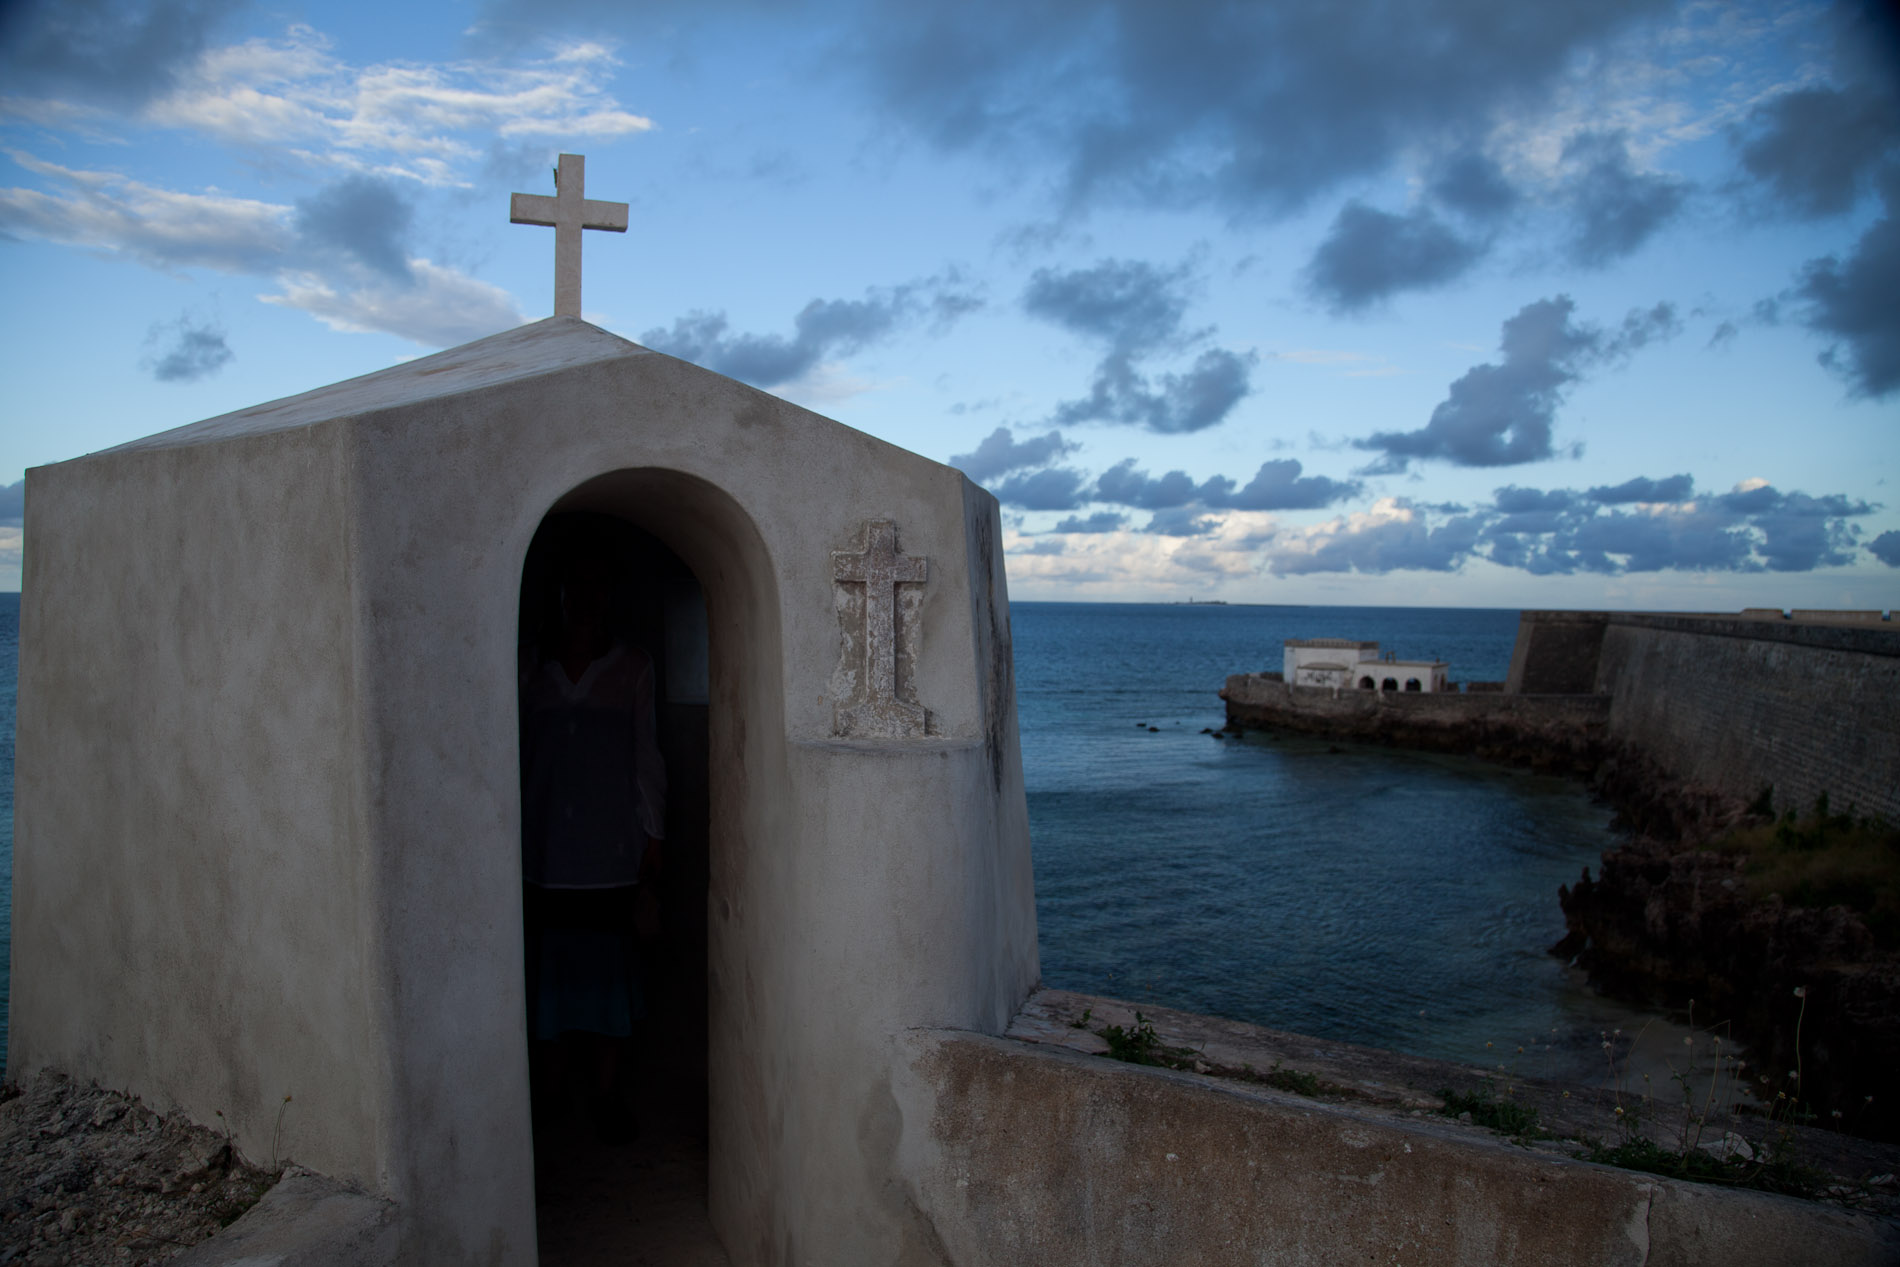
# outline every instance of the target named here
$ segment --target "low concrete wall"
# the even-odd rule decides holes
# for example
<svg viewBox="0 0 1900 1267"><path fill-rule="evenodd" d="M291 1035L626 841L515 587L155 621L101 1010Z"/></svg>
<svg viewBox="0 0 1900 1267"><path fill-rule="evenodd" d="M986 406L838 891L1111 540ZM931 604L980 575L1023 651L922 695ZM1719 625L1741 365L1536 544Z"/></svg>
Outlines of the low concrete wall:
<svg viewBox="0 0 1900 1267"><path fill-rule="evenodd" d="M1608 619L1597 669L1597 689L1611 696L1609 733L1652 754L1681 778L1707 784L1746 801L1772 783L1778 808L1809 808L1823 791L1837 812L1850 806L1900 820L1900 630L1878 627L1651 614L1618 614Z"/></svg>
<svg viewBox="0 0 1900 1267"><path fill-rule="evenodd" d="M1460 1135L1454 1124L1356 1109L1002 1039L950 1031L914 1031L905 1036L911 1081L896 1090L903 1112L902 1153L914 1234L899 1262L950 1264L1021 1262L1119 1267L1152 1264L1360 1264L1371 1262L1562 1264L1886 1264L1900 1258L1900 1233L1886 1220L1778 1197L1683 1184Z"/></svg>

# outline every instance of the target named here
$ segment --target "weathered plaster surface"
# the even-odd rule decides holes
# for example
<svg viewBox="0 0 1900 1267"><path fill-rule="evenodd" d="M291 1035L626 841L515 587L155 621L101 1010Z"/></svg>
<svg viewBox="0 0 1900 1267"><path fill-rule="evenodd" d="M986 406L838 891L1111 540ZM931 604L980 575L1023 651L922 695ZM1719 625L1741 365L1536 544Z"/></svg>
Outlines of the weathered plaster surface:
<svg viewBox="0 0 1900 1267"><path fill-rule="evenodd" d="M349 558L350 467L342 428L318 425L289 435L135 455L120 452L32 472L27 523L17 740L10 1072L50 1066L136 1094L157 1107L185 1106L201 1124L228 1124L247 1157L269 1160L275 1133L283 1148L325 1170L377 1179L383 1164L389 1103L376 968L383 928L368 854L357 735L361 703Z"/></svg>
<svg viewBox="0 0 1900 1267"><path fill-rule="evenodd" d="M1424 1119L1395 1118L1266 1090L1246 1091L1195 1077L992 1037L939 1031L906 1035L909 1077L900 1083L902 1202L915 1211L916 1235L886 1261L965 1265L1009 1262L1106 1267L1171 1264L1352 1264L1382 1262L1488 1265L1685 1264L1890 1264L1900 1252L1900 1236L1889 1222L1781 1197L1739 1193L1575 1162L1468 1136Z"/></svg>
<svg viewBox="0 0 1900 1267"><path fill-rule="evenodd" d="M171 1260L171 1267L396 1267L398 1243L395 1205L311 1174L293 1174L280 1181L255 1206L218 1235Z"/></svg>
<svg viewBox="0 0 1900 1267"><path fill-rule="evenodd" d="M211 1119L222 1108L248 1154L263 1156L285 1091L291 1157L397 1201L404 1263L532 1263L534 1252L519 909L515 616L522 561L538 523L554 507L613 512L656 534L694 569L707 594L712 794L709 975L713 1224L739 1263L857 1262L853 1248L893 1234L862 1161L855 1123L890 1076L888 1034L921 1024L998 1031L1038 977L1027 827L1007 663L1007 617L996 503L958 473L756 391L564 317L353 381L30 474L20 707L13 1067L56 1065ZM901 523L905 551L934 561L914 617L930 630L910 675L933 716L931 737L882 743L834 739L830 678L839 654L832 553L877 519Z"/></svg>

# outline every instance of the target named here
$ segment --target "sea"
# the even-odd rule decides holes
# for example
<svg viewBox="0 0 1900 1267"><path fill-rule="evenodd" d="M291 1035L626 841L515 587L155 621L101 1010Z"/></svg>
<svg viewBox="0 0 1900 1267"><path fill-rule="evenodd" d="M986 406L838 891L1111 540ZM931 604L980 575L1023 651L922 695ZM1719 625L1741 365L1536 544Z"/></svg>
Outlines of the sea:
<svg viewBox="0 0 1900 1267"><path fill-rule="evenodd" d="M1520 613L1502 609L1011 603L1018 705L1034 864L1042 972L1045 985L1239 1019L1283 1030L1569 1081L1594 1082L1605 1076L1601 1040L1615 1033L1677 1034L1669 1020L1601 998L1549 950L1566 932L1557 894L1615 842L1610 812L1577 781L1496 766L1470 758L1259 732L1216 738L1226 719L1217 692L1229 674L1281 669L1283 640L1324 636L1376 641L1401 657L1446 660L1454 682L1504 680Z"/></svg>
<svg viewBox="0 0 1900 1267"><path fill-rule="evenodd" d="M1230 673L1279 669L1284 638L1333 637L1373 640L1404 658L1445 659L1455 681L1504 679L1519 613L1492 609L1017 602L1011 606L1022 752L1031 830L1042 971L1045 985L1223 1016L1289 1031L1537 1075L1584 1080L1601 1071L1600 1037L1658 1020L1599 998L1547 950L1565 931L1556 893L1613 843L1609 812L1572 780L1495 767L1472 759L1261 733L1216 739L1225 717L1217 692ZM0 594L0 1059L4 1058L11 914L13 767L20 595Z"/></svg>

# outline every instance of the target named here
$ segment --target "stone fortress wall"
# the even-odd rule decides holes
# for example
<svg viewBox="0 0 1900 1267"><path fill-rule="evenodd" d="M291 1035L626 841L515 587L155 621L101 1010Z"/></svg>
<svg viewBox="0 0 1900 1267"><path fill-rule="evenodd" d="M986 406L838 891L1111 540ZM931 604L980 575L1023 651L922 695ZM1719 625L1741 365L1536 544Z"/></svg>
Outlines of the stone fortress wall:
<svg viewBox="0 0 1900 1267"><path fill-rule="evenodd" d="M1773 612L1721 615L1526 610L1522 616L1505 689L1433 695L1296 687L1269 673L1234 675L1222 690L1230 722L1494 755L1545 745L1582 755L1604 742L1634 747L1678 779L1748 801L1772 784L1776 807L1809 809L1824 791L1833 808L1900 820L1900 630L1877 613Z"/></svg>
<svg viewBox="0 0 1900 1267"><path fill-rule="evenodd" d="M1798 613L1795 620L1632 613L1609 615L1603 625L1594 689L1610 699L1610 734L1647 751L1685 780L1711 786L1740 799L1752 799L1771 784L1777 809L1809 809L1824 792L1834 810L1876 814L1900 822L1900 629L1887 622L1849 622L1824 614ZM1538 626L1544 613L1525 613L1524 622Z"/></svg>

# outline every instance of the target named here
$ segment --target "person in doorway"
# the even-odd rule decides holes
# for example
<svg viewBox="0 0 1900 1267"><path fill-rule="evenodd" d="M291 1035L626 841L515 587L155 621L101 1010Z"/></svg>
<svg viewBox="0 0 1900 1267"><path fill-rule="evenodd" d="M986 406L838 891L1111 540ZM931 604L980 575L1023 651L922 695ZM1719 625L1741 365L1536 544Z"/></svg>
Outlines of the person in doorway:
<svg viewBox="0 0 1900 1267"><path fill-rule="evenodd" d="M524 912L530 1035L543 1055L558 1054L564 1093L585 1086L590 1112L603 1141L623 1142L637 1135L637 1122L623 1078L630 1037L646 1012L638 978L637 942L657 934L658 908L653 889L663 861L665 770L656 740L654 667L646 653L616 636L611 619L617 578L613 556L602 546L582 542L557 564L558 613L543 644L525 650L521 681Z"/></svg>

